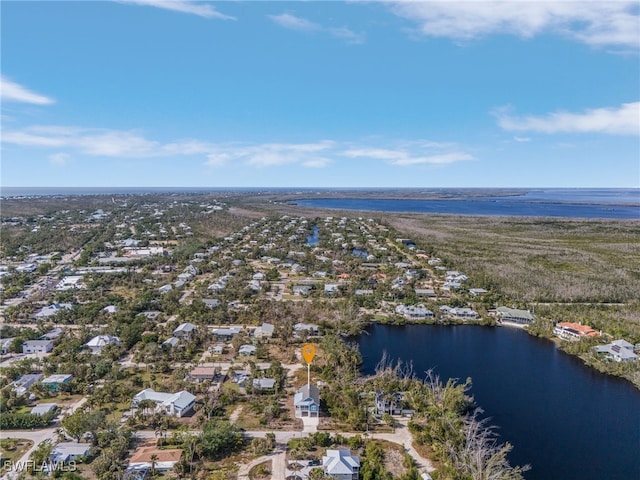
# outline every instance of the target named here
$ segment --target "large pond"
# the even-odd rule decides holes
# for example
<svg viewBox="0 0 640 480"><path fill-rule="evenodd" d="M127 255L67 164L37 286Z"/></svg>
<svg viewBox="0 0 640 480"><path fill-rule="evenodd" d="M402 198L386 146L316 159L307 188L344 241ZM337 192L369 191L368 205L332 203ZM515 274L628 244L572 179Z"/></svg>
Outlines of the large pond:
<svg viewBox="0 0 640 480"><path fill-rule="evenodd" d="M525 474L528 480L589 480L640 479L640 392L626 381L601 374L585 365L578 359L562 352L550 341L533 337L518 329L469 326L435 326L413 325L399 327L374 325L357 340L363 357L363 374L371 374L385 350L391 358L413 363L417 375L433 368L445 382L447 378L473 379L472 394L493 425L498 426L502 441L515 445L510 457L512 464L530 464L533 469Z"/></svg>

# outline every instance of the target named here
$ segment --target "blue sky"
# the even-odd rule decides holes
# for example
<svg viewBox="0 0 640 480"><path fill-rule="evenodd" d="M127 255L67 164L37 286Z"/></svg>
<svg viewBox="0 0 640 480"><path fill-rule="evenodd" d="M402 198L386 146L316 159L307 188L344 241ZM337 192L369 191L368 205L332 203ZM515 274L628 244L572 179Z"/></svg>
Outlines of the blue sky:
<svg viewBox="0 0 640 480"><path fill-rule="evenodd" d="M640 7L634 1L477 2L220 2L125 0L97 2L1 2L1 56L2 186L349 187L640 187Z"/></svg>

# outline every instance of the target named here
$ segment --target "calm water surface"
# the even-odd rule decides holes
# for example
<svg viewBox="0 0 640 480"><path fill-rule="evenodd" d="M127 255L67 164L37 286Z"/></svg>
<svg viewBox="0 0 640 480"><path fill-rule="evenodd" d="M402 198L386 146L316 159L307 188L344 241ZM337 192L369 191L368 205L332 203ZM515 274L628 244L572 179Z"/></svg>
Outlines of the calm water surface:
<svg viewBox="0 0 640 480"><path fill-rule="evenodd" d="M600 203L564 203L568 200L555 200L544 198L534 200L522 197L486 197L443 200L416 199L334 198L296 200L295 204L306 207L330 209L418 213L431 213L465 215L511 216L542 217L592 218L611 219L640 219L640 206L613 204L608 201Z"/></svg>
<svg viewBox="0 0 640 480"><path fill-rule="evenodd" d="M552 342L532 337L520 329L470 326L427 326L413 325L400 327L374 325L358 341L363 358L363 373L371 374L385 350L393 359L413 362L415 373L420 374L433 368L445 382L447 378L473 379L472 393L478 405L498 428L502 442L509 442L515 446L510 457L512 464L530 464L534 468L525 475L528 480L629 480L640 479L640 392L626 381L601 374L583 365L581 361L558 350Z"/></svg>

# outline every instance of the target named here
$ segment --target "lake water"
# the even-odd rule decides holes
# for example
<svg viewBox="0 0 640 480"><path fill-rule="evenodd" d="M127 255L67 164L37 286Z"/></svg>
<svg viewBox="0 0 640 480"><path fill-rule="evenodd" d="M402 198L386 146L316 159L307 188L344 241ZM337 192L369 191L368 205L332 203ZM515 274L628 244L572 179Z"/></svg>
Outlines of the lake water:
<svg viewBox="0 0 640 480"><path fill-rule="evenodd" d="M307 236L307 246L311 246L315 245L319 243L319 228L315 225L312 230L312 234Z"/></svg>
<svg viewBox="0 0 640 480"><path fill-rule="evenodd" d="M447 378L473 379L472 393L478 405L499 429L501 442L508 442L515 446L510 456L512 464L530 464L533 469L524 475L529 480L618 480L640 479L640 392L627 381L604 375L582 364L580 360L562 352L550 341L533 337L518 329L469 326L435 326L413 325L400 327L373 325L357 340L364 360L362 368L364 374L372 374L384 351L393 359L413 362L415 373L420 375L432 368L445 382Z"/></svg>
<svg viewBox="0 0 640 480"><path fill-rule="evenodd" d="M485 190L482 197L472 190L453 191L441 190L436 193L448 197L441 199L396 199L374 198L319 198L295 200L296 205L318 208L351 210L469 215L589 218L618 219L640 219L640 189L547 189L545 190L524 190L515 195L503 196L497 191L492 195L490 190Z"/></svg>

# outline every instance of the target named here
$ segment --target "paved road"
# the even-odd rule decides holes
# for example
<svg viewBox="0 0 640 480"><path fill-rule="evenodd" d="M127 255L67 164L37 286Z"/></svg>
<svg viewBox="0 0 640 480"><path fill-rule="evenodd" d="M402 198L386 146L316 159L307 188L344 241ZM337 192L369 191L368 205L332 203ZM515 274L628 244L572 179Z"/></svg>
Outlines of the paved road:
<svg viewBox="0 0 640 480"><path fill-rule="evenodd" d="M33 445L18 461L18 463L24 463L28 461L32 453L37 449L38 445L46 440L51 440L53 444L58 440L57 427L35 430L8 430L0 431L0 439L11 438L16 438L27 439L33 441ZM70 414L74 412L88 401L88 397L84 397L67 408L67 413ZM0 479L3 480L10 480L16 478L19 472L9 472Z"/></svg>
<svg viewBox="0 0 640 480"><path fill-rule="evenodd" d="M286 446L289 441L295 438L307 437L311 432L307 431L246 431L242 434L248 438L263 438L269 433L274 433L276 441L276 448L273 453L256 459L247 464L240 467L237 480L248 480L248 472L254 466L267 460L272 460L272 479L279 480L285 478L286 460ZM430 461L422 457L412 446L412 438L407 426L408 419L400 419L400 426L392 433L373 433L366 435L367 438L384 440L401 445L415 461L419 471L433 471L433 467ZM35 431L10 431L0 432L0 438L24 438L34 441L34 447L27 452L20 460L25 462L40 442L50 438L55 440L56 434L56 428L51 428ZM158 438L153 430L145 430L134 433L136 437L142 439L153 439ZM347 438L357 435L363 436L363 433L341 432L328 432L334 434L338 433ZM15 480L15 475L5 475L1 480ZM87 399L82 399L77 404L76 409ZM200 434L195 429L192 434Z"/></svg>

